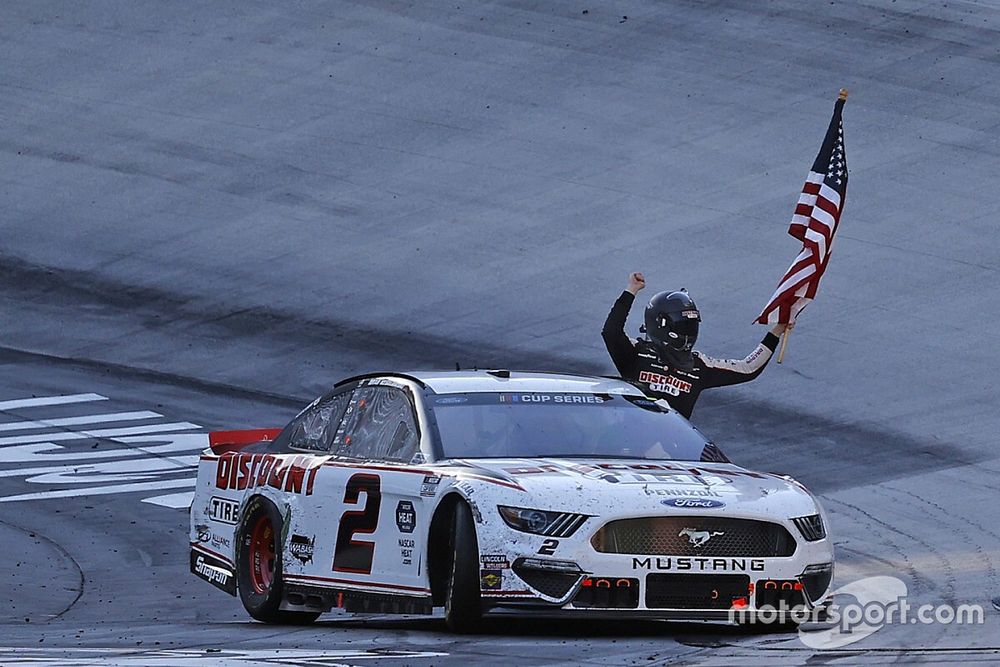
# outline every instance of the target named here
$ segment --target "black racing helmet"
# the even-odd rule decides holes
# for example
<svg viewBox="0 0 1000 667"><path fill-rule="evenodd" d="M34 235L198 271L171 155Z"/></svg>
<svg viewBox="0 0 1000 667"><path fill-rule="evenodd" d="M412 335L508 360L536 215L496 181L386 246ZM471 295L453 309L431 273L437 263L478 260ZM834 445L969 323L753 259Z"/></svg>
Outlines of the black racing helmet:
<svg viewBox="0 0 1000 667"><path fill-rule="evenodd" d="M645 309L644 318L645 323L644 330L651 341L659 347L682 353L690 354L697 339L701 318L698 308L685 290L669 292L660 292L652 297Z"/></svg>

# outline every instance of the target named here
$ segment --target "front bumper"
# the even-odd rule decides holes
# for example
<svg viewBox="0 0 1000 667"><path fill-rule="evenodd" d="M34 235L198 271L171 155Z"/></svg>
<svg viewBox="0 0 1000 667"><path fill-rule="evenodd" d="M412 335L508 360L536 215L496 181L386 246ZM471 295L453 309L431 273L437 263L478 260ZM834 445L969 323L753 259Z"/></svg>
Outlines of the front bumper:
<svg viewBox="0 0 1000 667"><path fill-rule="evenodd" d="M508 554L503 561L510 564L502 571L482 570L494 576L481 592L485 609L493 613L519 612L550 616L611 617L625 616L677 620L732 621L734 614L741 613L744 617L762 610L813 610L824 606L832 583L833 569L832 546L828 539L814 542L800 542L793 555L784 557L744 558L737 557L641 556L596 552L585 538L581 540L564 540L556 557L539 556L536 549L524 549L521 555ZM531 546L522 538L519 547Z"/></svg>

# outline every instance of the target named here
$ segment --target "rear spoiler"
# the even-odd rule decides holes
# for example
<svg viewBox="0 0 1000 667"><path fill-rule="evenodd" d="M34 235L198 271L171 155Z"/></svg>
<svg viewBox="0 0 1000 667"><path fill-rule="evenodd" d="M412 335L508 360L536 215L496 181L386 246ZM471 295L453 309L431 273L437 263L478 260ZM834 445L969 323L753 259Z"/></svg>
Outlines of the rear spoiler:
<svg viewBox="0 0 1000 667"><path fill-rule="evenodd" d="M211 432L209 436L209 446L215 455L239 450L248 445L272 440L278 436L282 429L271 429L238 430Z"/></svg>

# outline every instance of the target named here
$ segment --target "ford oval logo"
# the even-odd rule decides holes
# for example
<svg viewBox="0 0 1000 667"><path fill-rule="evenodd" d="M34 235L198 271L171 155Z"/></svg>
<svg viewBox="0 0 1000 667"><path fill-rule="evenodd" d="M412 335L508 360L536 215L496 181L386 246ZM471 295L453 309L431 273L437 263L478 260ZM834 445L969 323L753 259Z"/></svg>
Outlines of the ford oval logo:
<svg viewBox="0 0 1000 667"><path fill-rule="evenodd" d="M679 497L661 500L661 504L671 507L690 509L705 509L720 508L725 506L724 502L712 499L700 498L695 498Z"/></svg>

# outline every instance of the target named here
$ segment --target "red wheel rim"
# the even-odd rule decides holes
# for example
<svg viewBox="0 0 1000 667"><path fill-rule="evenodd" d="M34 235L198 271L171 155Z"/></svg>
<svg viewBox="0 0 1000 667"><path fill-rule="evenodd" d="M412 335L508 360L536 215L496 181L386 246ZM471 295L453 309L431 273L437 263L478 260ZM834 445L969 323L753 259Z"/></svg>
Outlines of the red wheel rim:
<svg viewBox="0 0 1000 667"><path fill-rule="evenodd" d="M271 520L266 516L261 516L255 523L251 533L249 554L251 582L256 592L262 594L268 592L273 580L276 556L274 540L275 536Z"/></svg>

